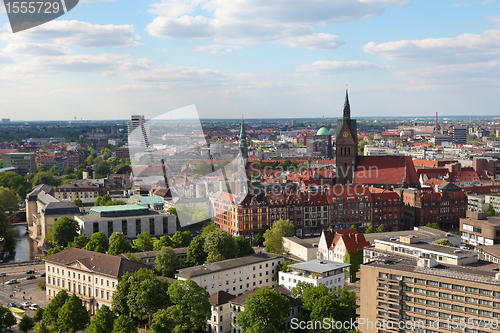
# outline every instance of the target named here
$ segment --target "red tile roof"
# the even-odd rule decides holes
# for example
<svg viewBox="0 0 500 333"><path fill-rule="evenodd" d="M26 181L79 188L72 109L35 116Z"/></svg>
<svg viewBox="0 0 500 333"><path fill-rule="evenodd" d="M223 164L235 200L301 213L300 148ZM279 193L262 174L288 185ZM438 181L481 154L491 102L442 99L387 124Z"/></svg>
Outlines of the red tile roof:
<svg viewBox="0 0 500 333"><path fill-rule="evenodd" d="M353 182L356 184L363 184L400 185L404 182L408 185L417 185L419 181L411 156L361 156L357 158L357 164Z"/></svg>

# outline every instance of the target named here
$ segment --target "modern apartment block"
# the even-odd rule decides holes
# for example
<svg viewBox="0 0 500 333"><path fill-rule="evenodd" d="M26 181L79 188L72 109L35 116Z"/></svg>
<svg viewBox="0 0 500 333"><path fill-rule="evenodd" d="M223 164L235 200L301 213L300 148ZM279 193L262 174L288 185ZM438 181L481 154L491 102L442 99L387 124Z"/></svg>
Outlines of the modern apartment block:
<svg viewBox="0 0 500 333"><path fill-rule="evenodd" d="M175 215L167 213L151 210L145 205L120 205L116 206L106 206L92 207L88 215L79 216L75 216L75 220L80 224L80 232L90 238L93 233L102 232L109 238L113 232L122 233L129 238L135 238L145 230L152 236L171 235L177 231L176 219Z"/></svg>
<svg viewBox="0 0 500 333"><path fill-rule="evenodd" d="M500 216L492 216L488 217L486 213L482 212L467 212L466 218L460 219L460 229L463 242L475 245L487 245L500 244Z"/></svg>
<svg viewBox="0 0 500 333"><path fill-rule="evenodd" d="M221 291L225 291L235 296L244 293L246 290L264 286L273 287L279 284L274 278L278 265L284 261L283 256L266 253L257 253L252 255L186 268L180 269L176 277L179 280L192 280L207 290L211 294Z"/></svg>
<svg viewBox="0 0 500 333"><path fill-rule="evenodd" d="M316 287L323 284L329 289L344 286L347 279L347 268L352 265L332 261L317 259L309 261L288 265L289 271L285 272L281 271L279 273L279 284L290 290L291 290L300 282L309 283Z"/></svg>
<svg viewBox="0 0 500 333"><path fill-rule="evenodd" d="M492 332L492 323L498 323L500 316L500 275L497 271L475 265L471 267L438 264L434 259L416 258L397 256L386 256L382 260L372 261L361 265L360 304L359 330L364 333L409 332L431 333L468 332L483 333Z"/></svg>
<svg viewBox="0 0 500 333"><path fill-rule="evenodd" d="M415 259L421 258L432 259L439 263L450 265L456 265L461 266L478 262L478 255L476 252L443 245L440 245L432 243L420 242L419 236L408 236L402 236L398 238L393 238L379 239L375 240L373 245L364 249L364 257L363 262L369 262L373 260L378 260L387 256L398 255Z"/></svg>
<svg viewBox="0 0 500 333"><path fill-rule="evenodd" d="M85 307L93 314L104 304L111 308L112 297L118 283L123 275L128 272L133 272L143 268L151 269L150 266L132 261L122 255L115 256L74 248L70 248L51 256L44 258L46 275L46 293L47 303L55 297L59 291L64 290L70 294L76 294L82 301Z"/></svg>
<svg viewBox="0 0 500 333"><path fill-rule="evenodd" d="M134 147L150 147L150 129L149 124L145 119L143 115L132 115L131 120L127 122L128 140L129 146Z"/></svg>
<svg viewBox="0 0 500 333"><path fill-rule="evenodd" d="M21 175L25 175L29 173L36 173L37 171L36 158L36 154L30 153L8 153L3 155L3 162L4 168L14 167L17 168L17 172Z"/></svg>

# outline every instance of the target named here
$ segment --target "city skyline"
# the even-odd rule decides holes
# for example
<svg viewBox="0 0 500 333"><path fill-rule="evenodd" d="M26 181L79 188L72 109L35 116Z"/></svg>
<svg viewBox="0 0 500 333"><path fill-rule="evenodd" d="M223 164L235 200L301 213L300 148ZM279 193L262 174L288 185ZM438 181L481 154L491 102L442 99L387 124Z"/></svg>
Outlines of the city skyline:
<svg viewBox="0 0 500 333"><path fill-rule="evenodd" d="M195 104L202 119L237 119L241 113L247 119L337 118L341 116L345 88L348 83L353 117L392 117L404 115L422 118L433 117L436 111L443 117L475 115L495 116L499 100L500 38L500 15L495 15L500 8L496 1L420 3L403 0L288 2L272 3L241 1L164 0L139 3L129 0L105 1L87 0L58 20L15 34L11 33L4 6L0 5L2 29L0 36L0 97L3 106L0 116L13 120L60 120L85 119L106 120L127 119L129 114L144 114L148 120L172 110Z"/></svg>

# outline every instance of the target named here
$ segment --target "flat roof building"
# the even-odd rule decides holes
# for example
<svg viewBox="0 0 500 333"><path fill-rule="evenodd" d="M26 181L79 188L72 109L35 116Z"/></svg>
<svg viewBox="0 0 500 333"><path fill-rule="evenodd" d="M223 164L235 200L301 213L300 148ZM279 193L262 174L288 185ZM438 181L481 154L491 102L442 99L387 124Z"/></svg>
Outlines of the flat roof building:
<svg viewBox="0 0 500 333"><path fill-rule="evenodd" d="M466 218L460 219L460 229L462 241L473 245L487 245L500 244L500 216L492 216L488 217L486 213L482 212L467 212Z"/></svg>
<svg viewBox="0 0 500 333"><path fill-rule="evenodd" d="M29 173L36 173L37 171L36 158L36 154L32 153L7 153L3 155L3 164L4 168L14 167L18 170L17 172L21 175L25 175Z"/></svg>
<svg viewBox="0 0 500 333"><path fill-rule="evenodd" d="M500 275L497 270L486 269L476 265L472 267L439 264L432 260L410 258L396 255L386 257L382 260L371 261L360 266L360 303L359 330L364 333L397 332L453 332L459 331L484 333L491 332L491 323L500 318ZM470 323L474 323L474 331L470 327Z"/></svg>
<svg viewBox="0 0 500 333"><path fill-rule="evenodd" d="M177 275L177 280L192 280L212 294L222 290L234 295L238 295L251 288L266 286L273 287L279 284L274 280L274 275L280 263L284 262L283 256L267 253L256 253L247 256L181 269Z"/></svg>

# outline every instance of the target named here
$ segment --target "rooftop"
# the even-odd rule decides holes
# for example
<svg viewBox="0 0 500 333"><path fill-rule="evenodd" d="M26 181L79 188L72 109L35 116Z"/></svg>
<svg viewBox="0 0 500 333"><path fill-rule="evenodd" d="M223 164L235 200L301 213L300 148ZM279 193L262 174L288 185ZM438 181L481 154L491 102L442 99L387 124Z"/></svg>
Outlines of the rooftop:
<svg viewBox="0 0 500 333"><path fill-rule="evenodd" d="M500 286L500 281L495 278L498 271L483 269L477 267L446 265L440 264L432 268L424 267L418 267L416 259L406 257L396 256L391 256L382 261L373 261L363 264L365 266L373 266L389 270L393 270L399 272L417 273L437 278L449 278L471 282L479 282L483 284L487 284Z"/></svg>
<svg viewBox="0 0 500 333"><path fill-rule="evenodd" d="M302 270L314 272L319 273L323 273L339 269L345 268L351 266L350 264L335 262L326 260L315 259L295 264L289 265L289 267Z"/></svg>
<svg viewBox="0 0 500 333"><path fill-rule="evenodd" d="M177 275L178 277L187 278L192 278L197 276L201 276L217 272L255 264L275 259L283 258L282 256L274 254L266 253L258 253L246 256L232 259L225 260L213 263L207 264L181 269Z"/></svg>
<svg viewBox="0 0 500 333"><path fill-rule="evenodd" d="M420 240L430 239L445 238L456 237L460 237L460 236L448 233L448 232L424 226L425 227L415 227L414 230L410 230L390 232L378 233L364 234L366 240L373 244L376 239L381 239L389 237L396 237L412 235L418 236Z"/></svg>
<svg viewBox="0 0 500 333"><path fill-rule="evenodd" d="M465 250L454 247L436 244L432 243L420 242L410 244L398 241L399 239L395 240L395 238L388 238L384 239L375 240L375 244L380 243L387 243L393 245L418 249L431 252L435 252L440 253L459 258L470 257L478 254L473 251Z"/></svg>
<svg viewBox="0 0 500 333"><path fill-rule="evenodd" d="M289 237L282 237L290 240L293 242L297 243L297 244L307 248L317 248L321 237L307 238L302 239L295 236L291 236Z"/></svg>
<svg viewBox="0 0 500 333"><path fill-rule="evenodd" d="M132 261L122 255L118 255L114 256L75 248L69 248L44 259L47 264L56 264L70 266L76 263L79 263L92 272L116 277L120 278L124 274L128 272L134 272L142 268L152 269L150 267L144 264Z"/></svg>

